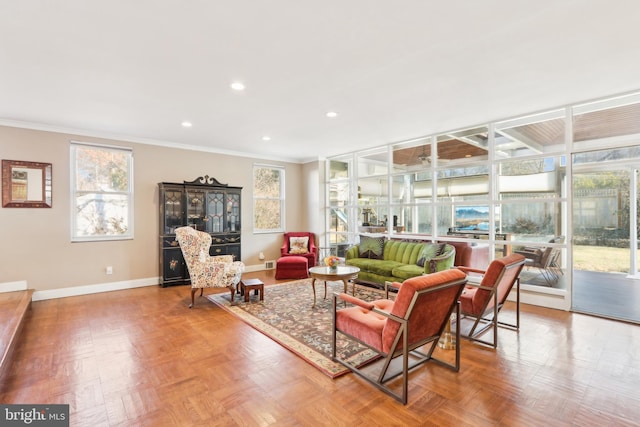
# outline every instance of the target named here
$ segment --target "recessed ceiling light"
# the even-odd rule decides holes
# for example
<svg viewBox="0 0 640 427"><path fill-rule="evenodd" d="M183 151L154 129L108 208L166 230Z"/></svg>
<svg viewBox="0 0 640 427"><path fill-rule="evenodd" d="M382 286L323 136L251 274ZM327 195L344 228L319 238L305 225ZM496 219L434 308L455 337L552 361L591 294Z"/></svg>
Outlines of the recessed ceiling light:
<svg viewBox="0 0 640 427"><path fill-rule="evenodd" d="M271 137L266 135L262 137L262 140L265 141L270 141L271 139Z"/></svg>
<svg viewBox="0 0 640 427"><path fill-rule="evenodd" d="M338 113L334 111L330 111L326 113L326 116L330 118L332 118L337 117Z"/></svg>
<svg viewBox="0 0 640 427"><path fill-rule="evenodd" d="M192 127L192 123L187 121L184 121L180 124L184 127Z"/></svg>
<svg viewBox="0 0 640 427"><path fill-rule="evenodd" d="M231 84L231 88L234 90L238 91L242 91L245 89L245 85L243 83L239 82L234 82Z"/></svg>

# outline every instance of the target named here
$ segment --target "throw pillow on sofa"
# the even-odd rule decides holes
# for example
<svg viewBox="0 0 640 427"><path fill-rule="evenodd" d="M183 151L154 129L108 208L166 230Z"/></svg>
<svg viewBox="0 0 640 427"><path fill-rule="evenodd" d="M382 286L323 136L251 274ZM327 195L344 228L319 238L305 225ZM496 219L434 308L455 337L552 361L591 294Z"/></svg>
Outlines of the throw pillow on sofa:
<svg viewBox="0 0 640 427"><path fill-rule="evenodd" d="M383 259L384 241L384 237L374 237L360 235L359 252L359 258L379 259Z"/></svg>
<svg viewBox="0 0 640 427"><path fill-rule="evenodd" d="M436 244L426 243L416 263L419 267L424 267L426 261L438 256L442 254L445 248L445 244Z"/></svg>
<svg viewBox="0 0 640 427"><path fill-rule="evenodd" d="M289 248L290 246L289 254L304 254L308 253L308 247L309 237L307 236L305 237L290 237L290 241Z"/></svg>

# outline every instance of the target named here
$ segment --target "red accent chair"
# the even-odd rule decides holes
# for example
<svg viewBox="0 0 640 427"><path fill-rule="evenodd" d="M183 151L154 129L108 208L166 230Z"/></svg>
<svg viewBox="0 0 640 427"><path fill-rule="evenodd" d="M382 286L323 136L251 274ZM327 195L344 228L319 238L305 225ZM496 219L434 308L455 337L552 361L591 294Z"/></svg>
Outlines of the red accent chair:
<svg viewBox="0 0 640 427"><path fill-rule="evenodd" d="M311 232L285 232L283 244L281 248L281 257L296 256L301 256L307 258L308 268L310 268L316 265L318 260L318 249L315 243L315 234ZM305 237L306 239L306 245L305 242Z"/></svg>
<svg viewBox="0 0 640 427"><path fill-rule="evenodd" d="M485 270L462 267L456 267L460 270L471 275L476 274L481 276L479 283L475 283L471 280L467 283L467 287L460 297L461 309L461 317L457 317L456 330L464 329L463 323L469 320L473 321L471 327L460 331L461 336L468 339L486 344L496 348L498 337L498 325L519 331L520 315L520 296L519 275L525 263L525 256L518 254L512 254L505 257L493 260ZM498 315L514 285L516 285L516 323L512 324L498 321ZM489 341L479 337L486 331L493 326L493 340Z"/></svg>
<svg viewBox="0 0 640 427"><path fill-rule="evenodd" d="M459 371L460 361L459 336L456 337L455 360L454 364L433 357L433 353L453 311L460 315L458 299L466 285L466 275L459 270L451 269L407 279L402 284L386 282L387 298L370 302L364 301L345 293L333 294L333 320L332 359L344 365L357 375L405 405L408 399L408 376L410 370L423 363L432 360L457 372ZM337 332L368 347L380 356L376 361L361 367L336 357L337 339ZM389 286L399 289L395 301L388 299ZM338 298L354 305L337 311ZM400 376L402 377L401 392L397 392L398 382L388 383Z"/></svg>

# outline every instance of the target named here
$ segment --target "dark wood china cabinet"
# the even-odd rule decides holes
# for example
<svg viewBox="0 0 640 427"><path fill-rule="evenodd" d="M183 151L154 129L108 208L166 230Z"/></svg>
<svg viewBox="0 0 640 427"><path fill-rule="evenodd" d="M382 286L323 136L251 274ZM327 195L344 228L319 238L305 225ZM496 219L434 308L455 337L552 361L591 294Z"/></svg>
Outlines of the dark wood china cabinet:
<svg viewBox="0 0 640 427"><path fill-rule="evenodd" d="M214 178L205 175L194 180L181 183L159 183L160 241L159 247L160 255L160 285L164 287L189 283L189 275L178 243L175 239L175 229L182 226L190 226L197 230L209 233L212 237L212 244L209 251L211 255L233 255L235 260L241 260L241 187L235 187L221 183Z"/></svg>

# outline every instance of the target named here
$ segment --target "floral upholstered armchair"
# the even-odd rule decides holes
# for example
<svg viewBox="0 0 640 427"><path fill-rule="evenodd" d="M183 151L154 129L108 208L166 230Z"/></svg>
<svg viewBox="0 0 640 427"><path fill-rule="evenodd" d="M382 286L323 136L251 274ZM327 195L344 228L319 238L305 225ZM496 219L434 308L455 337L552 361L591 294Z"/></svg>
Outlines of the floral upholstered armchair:
<svg viewBox="0 0 640 427"><path fill-rule="evenodd" d="M191 300L190 309L194 304L194 296L197 289L201 289L200 296L202 296L204 288L213 287L226 287L230 290L232 303L233 303L236 286L239 282L245 266L241 261L233 261L233 255L209 256L209 249L212 239L208 233L197 231L190 227L181 227L176 229L176 239L179 243L188 269L191 281Z"/></svg>

